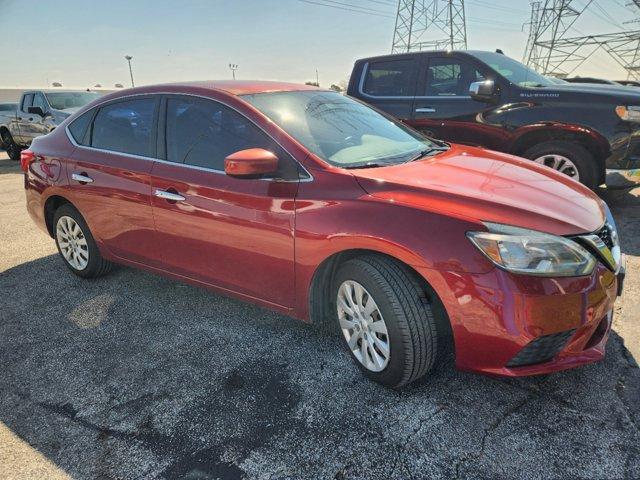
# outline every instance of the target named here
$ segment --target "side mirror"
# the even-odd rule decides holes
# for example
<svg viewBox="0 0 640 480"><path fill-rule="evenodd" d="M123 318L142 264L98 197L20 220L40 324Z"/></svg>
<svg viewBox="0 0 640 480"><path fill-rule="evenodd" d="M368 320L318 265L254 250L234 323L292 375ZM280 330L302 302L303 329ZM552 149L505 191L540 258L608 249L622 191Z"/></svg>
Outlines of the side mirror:
<svg viewBox="0 0 640 480"><path fill-rule="evenodd" d="M274 175L278 169L278 157L273 153L267 150L260 148L253 148L236 152L225 158L224 166L226 175L238 178L257 178Z"/></svg>
<svg viewBox="0 0 640 480"><path fill-rule="evenodd" d="M35 114L40 116L44 118L46 115L42 108L39 106L32 106L28 107L28 113L31 114Z"/></svg>
<svg viewBox="0 0 640 480"><path fill-rule="evenodd" d="M472 99L483 102L493 103L496 99L497 88L493 80L487 80L480 82L472 82L469 88L469 93Z"/></svg>

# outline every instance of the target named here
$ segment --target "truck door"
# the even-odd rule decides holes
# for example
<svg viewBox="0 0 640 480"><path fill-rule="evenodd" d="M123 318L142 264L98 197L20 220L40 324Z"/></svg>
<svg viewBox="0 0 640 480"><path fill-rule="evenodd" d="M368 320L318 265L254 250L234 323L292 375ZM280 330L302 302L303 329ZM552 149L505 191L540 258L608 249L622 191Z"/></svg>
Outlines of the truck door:
<svg viewBox="0 0 640 480"><path fill-rule="evenodd" d="M493 106L473 100L468 94L471 83L485 80L485 75L474 65L466 59L449 56L435 56L425 59L421 67L413 109L413 118L409 124L429 136L457 143L494 148L494 143L499 144L498 139L505 135L501 125L493 125L485 121L483 112L493 110Z"/></svg>
<svg viewBox="0 0 640 480"><path fill-rule="evenodd" d="M412 111L413 99L418 73L418 67L419 61L416 55L410 56L396 56L370 62L365 65L357 90L357 96L366 102L405 122L412 118Z"/></svg>
<svg viewBox="0 0 640 480"><path fill-rule="evenodd" d="M30 129L28 118L31 118L31 114L28 113L28 107L32 106L34 97L34 93L24 93L17 110L16 115L12 122L12 127L10 130L15 142L21 145L25 145L28 143L29 133L29 127Z"/></svg>

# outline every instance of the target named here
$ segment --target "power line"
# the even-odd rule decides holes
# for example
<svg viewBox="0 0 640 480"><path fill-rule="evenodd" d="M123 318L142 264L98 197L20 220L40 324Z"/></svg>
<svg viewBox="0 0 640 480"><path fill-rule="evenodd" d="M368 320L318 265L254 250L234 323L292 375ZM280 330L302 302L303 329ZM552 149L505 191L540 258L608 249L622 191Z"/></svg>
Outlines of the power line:
<svg viewBox="0 0 640 480"><path fill-rule="evenodd" d="M364 14L381 17L388 18L394 18L393 15L388 15L380 13L376 13L371 11L362 10L355 8L349 8L342 6L324 3L320 1L308 0L297 0L297 1L309 4L326 7L352 12Z"/></svg>

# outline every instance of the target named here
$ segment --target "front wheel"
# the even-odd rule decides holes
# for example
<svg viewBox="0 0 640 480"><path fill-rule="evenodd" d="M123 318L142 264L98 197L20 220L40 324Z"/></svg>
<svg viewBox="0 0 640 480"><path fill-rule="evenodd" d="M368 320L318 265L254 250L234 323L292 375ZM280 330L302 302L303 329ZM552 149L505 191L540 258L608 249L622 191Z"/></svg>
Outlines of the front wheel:
<svg viewBox="0 0 640 480"><path fill-rule="evenodd" d="M522 156L535 162L554 169L582 183L586 186L592 189L596 187L598 178L596 164L595 160L590 152L582 145L571 141L549 141L538 144L530 148Z"/></svg>
<svg viewBox="0 0 640 480"><path fill-rule="evenodd" d="M364 374L369 378L388 387L399 388L425 375L434 365L439 345L435 318L431 307L417 281L405 267L393 260L382 256L368 255L347 261L338 269L333 288L339 326L344 338L344 343L352 358Z"/></svg>
<svg viewBox="0 0 640 480"><path fill-rule="evenodd" d="M112 264L102 257L95 241L82 215L70 204L66 204L57 209L54 216L54 236L58 250L68 268L75 274L84 278L93 278L101 276L111 270Z"/></svg>

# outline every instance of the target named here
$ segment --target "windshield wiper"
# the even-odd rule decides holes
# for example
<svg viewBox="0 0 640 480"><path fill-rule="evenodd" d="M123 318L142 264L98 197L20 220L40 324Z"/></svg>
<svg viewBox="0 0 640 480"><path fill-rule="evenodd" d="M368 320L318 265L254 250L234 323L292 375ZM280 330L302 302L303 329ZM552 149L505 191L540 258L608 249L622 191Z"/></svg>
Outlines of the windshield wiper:
<svg viewBox="0 0 640 480"><path fill-rule="evenodd" d="M417 154L409 159L404 163L409 163L420 159L433 154L435 153L447 151L450 148L446 147L432 147L421 151Z"/></svg>
<svg viewBox="0 0 640 480"><path fill-rule="evenodd" d="M368 163L344 166L341 168L350 169L356 169L373 168L386 166L390 165L389 163L371 162Z"/></svg>

